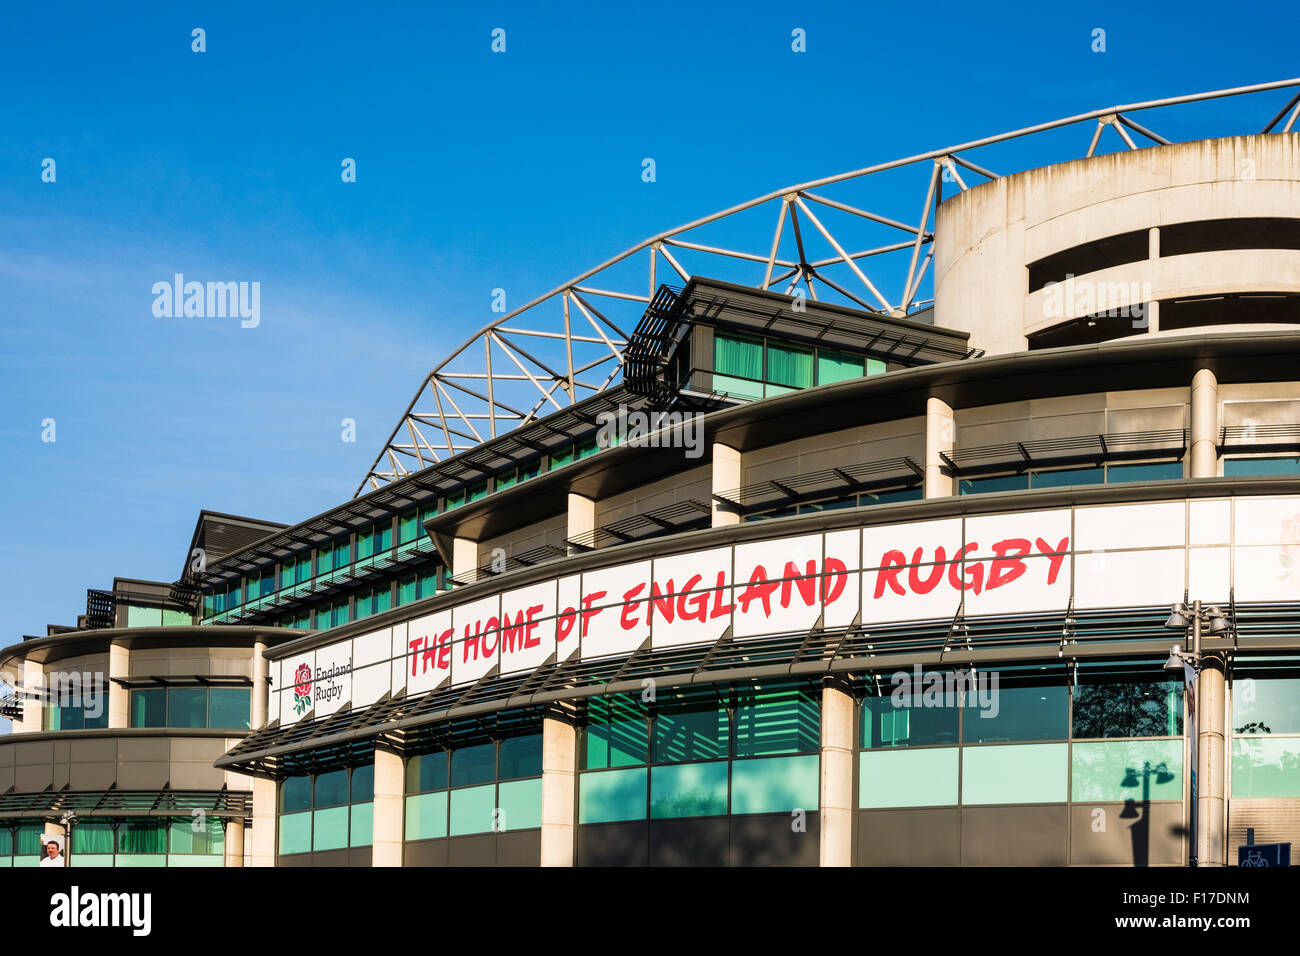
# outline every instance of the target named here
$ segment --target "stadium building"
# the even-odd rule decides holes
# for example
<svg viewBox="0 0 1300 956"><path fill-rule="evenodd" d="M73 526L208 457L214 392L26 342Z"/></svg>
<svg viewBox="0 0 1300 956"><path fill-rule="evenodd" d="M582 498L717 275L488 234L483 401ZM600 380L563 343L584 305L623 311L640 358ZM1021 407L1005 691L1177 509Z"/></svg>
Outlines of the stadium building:
<svg viewBox="0 0 1300 956"><path fill-rule="evenodd" d="M16 697L14 734L0 742L0 809L16 864L43 831L70 831L70 864L397 865L1229 865L1243 843L1300 841L1300 133L1300 80L1105 109L779 191L649 240L488 325L427 376L354 498L292 525L202 513L175 585L118 580L77 625L3 649L0 664L28 689L101 673L106 716L91 718L83 700ZM1260 133L1171 143L1156 130L1186 127L1198 108L1260 105L1275 118ZM1044 162L1038 148L1083 148L1085 157Z"/></svg>

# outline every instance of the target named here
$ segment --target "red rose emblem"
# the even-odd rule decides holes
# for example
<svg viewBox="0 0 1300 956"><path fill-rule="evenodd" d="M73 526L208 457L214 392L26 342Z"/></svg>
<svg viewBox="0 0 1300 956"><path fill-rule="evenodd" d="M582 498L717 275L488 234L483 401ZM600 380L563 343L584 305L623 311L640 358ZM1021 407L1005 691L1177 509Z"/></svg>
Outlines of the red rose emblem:
<svg viewBox="0 0 1300 956"><path fill-rule="evenodd" d="M310 667L306 663L298 665L295 675L295 693L303 698L310 694L312 685L312 672Z"/></svg>

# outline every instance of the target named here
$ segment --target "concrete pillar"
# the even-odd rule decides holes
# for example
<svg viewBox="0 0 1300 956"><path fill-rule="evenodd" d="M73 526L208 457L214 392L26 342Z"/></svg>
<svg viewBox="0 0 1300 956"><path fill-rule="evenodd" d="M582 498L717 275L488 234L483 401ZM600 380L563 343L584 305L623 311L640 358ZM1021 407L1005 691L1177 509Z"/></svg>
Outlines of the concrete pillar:
<svg viewBox="0 0 1300 956"><path fill-rule="evenodd" d="M118 729L129 727L129 690L116 681L129 679L129 649L114 643L109 646L109 659L107 679L107 707L108 729Z"/></svg>
<svg viewBox="0 0 1300 956"><path fill-rule="evenodd" d="M1218 433L1218 397L1217 380L1213 372L1207 369L1201 369L1194 375L1191 393L1190 462L1189 478L1217 477L1219 468L1217 443Z"/></svg>
<svg viewBox="0 0 1300 956"><path fill-rule="evenodd" d="M470 538L455 537L453 543L453 549L450 573L451 577L469 582L473 581L478 562L478 542Z"/></svg>
<svg viewBox="0 0 1300 956"><path fill-rule="evenodd" d="M595 528L595 499L569 492L568 499L566 540L572 540L590 534ZM570 546L569 554L579 553L582 549Z"/></svg>
<svg viewBox="0 0 1300 956"><path fill-rule="evenodd" d="M12 732L38 732L42 730L44 704L43 697L46 691L43 665L37 661L26 659L22 661L22 669L19 679L22 691L25 696L22 706L22 718L13 722Z"/></svg>
<svg viewBox="0 0 1300 956"><path fill-rule="evenodd" d="M1149 231L1149 274L1154 276L1160 254L1160 227L1152 227ZM1146 317L1147 323L1146 327L1148 332L1154 333L1159 331L1159 301L1150 301L1147 305L1148 311Z"/></svg>
<svg viewBox="0 0 1300 956"><path fill-rule="evenodd" d="M949 452L954 448L956 427L952 408L944 402L931 396L926 405L924 495L926 499L952 496L954 492L954 479L943 471L945 466L939 452Z"/></svg>
<svg viewBox="0 0 1300 956"><path fill-rule="evenodd" d="M274 867L276 858L277 816L277 783L273 780L255 776L252 780L253 805L250 865L256 867Z"/></svg>
<svg viewBox="0 0 1300 956"><path fill-rule="evenodd" d="M576 724L570 715L557 712L549 712L543 719L541 858L542 867L573 867L576 835L576 809L575 786L577 743Z"/></svg>
<svg viewBox="0 0 1300 956"><path fill-rule="evenodd" d="M228 867L244 867L244 837L245 827L242 819L228 819L225 823L224 833L223 866Z"/></svg>
<svg viewBox="0 0 1300 956"><path fill-rule="evenodd" d="M251 728L258 729L268 722L268 702L269 694L268 681L269 665L265 655L267 644L262 640L256 640L253 646L251 666L251 673L253 684L251 694Z"/></svg>
<svg viewBox="0 0 1300 956"><path fill-rule="evenodd" d="M405 786L405 769L402 757L390 751L375 747L372 846L372 866L399 867L403 864Z"/></svg>
<svg viewBox="0 0 1300 956"><path fill-rule="evenodd" d="M712 447L712 492L716 494L733 491L742 485L741 453L737 449L715 442ZM741 523L741 516L734 513L714 499L712 503L712 527L735 525Z"/></svg>
<svg viewBox="0 0 1300 956"><path fill-rule="evenodd" d="M1197 813L1198 817L1198 865L1205 867L1222 867L1227 865L1226 800L1226 760L1225 727L1226 714L1225 677L1222 659L1208 656L1197 680L1197 708L1199 765Z"/></svg>
<svg viewBox="0 0 1300 956"><path fill-rule="evenodd" d="M846 683L828 680L822 687L821 710L820 850L820 866L852 866L853 778L855 730L853 699Z"/></svg>

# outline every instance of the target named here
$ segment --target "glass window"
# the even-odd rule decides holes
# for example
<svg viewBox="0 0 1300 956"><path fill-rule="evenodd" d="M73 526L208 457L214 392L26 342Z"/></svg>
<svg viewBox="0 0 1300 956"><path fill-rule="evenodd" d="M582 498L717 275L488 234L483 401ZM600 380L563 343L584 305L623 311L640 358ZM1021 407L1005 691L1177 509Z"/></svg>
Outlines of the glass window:
<svg viewBox="0 0 1300 956"><path fill-rule="evenodd" d="M1100 467L1032 472L1031 486L1035 488L1055 487L1098 484L1103 483L1105 478L1104 468Z"/></svg>
<svg viewBox="0 0 1300 956"><path fill-rule="evenodd" d="M653 752L652 762L659 763L716 759L728 757L729 724L725 705L714 688L706 688L701 691L690 690L661 692L655 710Z"/></svg>
<svg viewBox="0 0 1300 956"><path fill-rule="evenodd" d="M127 854L164 854L166 850L167 821L163 819L130 819L122 822L118 829L118 853Z"/></svg>
<svg viewBox="0 0 1300 956"><path fill-rule="evenodd" d="M448 754L444 751L436 751L431 753L414 756L408 759L406 771L406 790L417 793L446 789L448 785Z"/></svg>
<svg viewBox="0 0 1300 956"><path fill-rule="evenodd" d="M476 833L492 832L495 819L496 801L496 786L492 784L481 786L467 787L450 791L449 835L454 836Z"/></svg>
<svg viewBox="0 0 1300 956"><path fill-rule="evenodd" d="M1113 483L1176 480L1183 478L1183 467L1181 462L1169 462L1165 463L1153 463L1114 465L1107 466L1107 483Z"/></svg>
<svg viewBox="0 0 1300 956"><path fill-rule="evenodd" d="M350 802L355 803L368 802L374 800L374 764L368 764L355 767L351 770L350 792Z"/></svg>
<svg viewBox="0 0 1300 956"><path fill-rule="evenodd" d="M348 806L338 806L313 811L312 818L313 833L312 840L312 850L319 851L347 848L348 844L348 826L350 815Z"/></svg>
<svg viewBox="0 0 1300 956"><path fill-rule="evenodd" d="M150 608L128 605L127 610L127 627L162 626L162 612L160 608Z"/></svg>
<svg viewBox="0 0 1300 956"><path fill-rule="evenodd" d="M959 480L959 495L1002 492L1029 489L1029 479L1027 474L1016 474Z"/></svg>
<svg viewBox="0 0 1300 956"><path fill-rule="evenodd" d="M167 727L200 728L207 726L207 689L200 687L175 687L167 689Z"/></svg>
<svg viewBox="0 0 1300 956"><path fill-rule="evenodd" d="M131 727L166 727L166 690L162 688L131 690Z"/></svg>
<svg viewBox="0 0 1300 956"><path fill-rule="evenodd" d="M653 767L650 773L650 816L654 819L723 815L727 814L728 796L728 761Z"/></svg>
<svg viewBox="0 0 1300 956"><path fill-rule="evenodd" d="M816 753L799 756L764 758L732 762L731 813L736 814L763 813L791 813L795 810L816 811L819 806L820 772L820 757Z"/></svg>
<svg viewBox="0 0 1300 956"><path fill-rule="evenodd" d="M366 847L372 845L373 835L373 802L363 802L350 805L350 847Z"/></svg>
<svg viewBox="0 0 1300 956"><path fill-rule="evenodd" d="M1112 741L1076 742L1072 747L1072 797L1073 801L1182 800L1183 740L1116 740Z"/></svg>
<svg viewBox="0 0 1300 956"><path fill-rule="evenodd" d="M820 749L820 709L818 697L810 687L781 685L767 687L759 686L739 690L735 717L736 729L735 757L746 757L813 752Z"/></svg>
<svg viewBox="0 0 1300 956"><path fill-rule="evenodd" d="M1063 673L1049 684L1022 683L1002 672L996 686L992 684L990 675L981 671L977 676L977 682L988 676L988 683L980 683L967 694L963 728L963 741L968 744L1020 741L1063 740L1068 737L1069 705L1068 687Z"/></svg>
<svg viewBox="0 0 1300 956"><path fill-rule="evenodd" d="M1068 743L1046 743L971 747L964 748L962 755L962 804L978 804L1064 803L1067 798L1069 772Z"/></svg>
<svg viewBox="0 0 1300 956"><path fill-rule="evenodd" d="M956 805L958 801L958 747L865 752L859 754L859 807L865 809Z"/></svg>
<svg viewBox="0 0 1300 956"><path fill-rule="evenodd" d="M114 850L114 827L110 821L87 820L76 823L72 828L69 844L71 852L82 854L112 854Z"/></svg>
<svg viewBox="0 0 1300 956"><path fill-rule="evenodd" d="M647 792L648 768L637 767L582 774L579 780L579 824L645 819L647 814Z"/></svg>
<svg viewBox="0 0 1300 956"><path fill-rule="evenodd" d="M374 552L374 538L372 530L368 529L357 534L356 542L357 548L357 560L360 561L372 556Z"/></svg>
<svg viewBox="0 0 1300 956"><path fill-rule="evenodd" d="M767 381L777 385L795 388L804 388L813 385L813 357L812 350L769 342L767 349Z"/></svg>
<svg viewBox="0 0 1300 956"><path fill-rule="evenodd" d="M214 688L209 689L209 727L224 729L248 729L250 725L251 703L251 688L242 687L226 688Z"/></svg>
<svg viewBox="0 0 1300 956"><path fill-rule="evenodd" d="M325 545L317 549L317 574L323 574L333 569L333 549L332 544L327 542Z"/></svg>
<svg viewBox="0 0 1300 956"><path fill-rule="evenodd" d="M399 606L413 602L417 599L417 578L413 575L400 580L398 584L398 593L397 602Z"/></svg>
<svg viewBox="0 0 1300 956"><path fill-rule="evenodd" d="M763 362L763 345L762 340L714 332L714 367L715 373L713 386L715 390L743 398L762 398Z"/></svg>
<svg viewBox="0 0 1300 956"><path fill-rule="evenodd" d="M542 736L538 734L503 739L500 743L500 765L497 779L504 780L540 776L542 771Z"/></svg>
<svg viewBox="0 0 1300 956"><path fill-rule="evenodd" d="M196 855L221 855L224 849L224 833L220 819L212 816L196 817L189 818L173 818L169 824L169 852L173 854Z"/></svg>
<svg viewBox="0 0 1300 956"><path fill-rule="evenodd" d="M287 814L302 810L310 809L312 804L312 782L310 776L292 776L284 779L280 786L281 812Z"/></svg>
<svg viewBox="0 0 1300 956"><path fill-rule="evenodd" d="M381 553L391 549L393 545L393 529L391 520L377 525L374 532L374 549L375 553Z"/></svg>
<svg viewBox="0 0 1300 956"><path fill-rule="evenodd" d="M296 565L296 575L298 583L303 583L311 579L312 573L312 560L310 550L299 558Z"/></svg>
<svg viewBox="0 0 1300 956"><path fill-rule="evenodd" d="M604 698L591 698L588 703L588 716L585 734L586 741L584 767L588 769L630 766L648 763L649 753L649 737L646 716L635 696L623 694Z"/></svg>
<svg viewBox="0 0 1300 956"><path fill-rule="evenodd" d="M919 487L874 493L865 493L861 495L861 505L889 503L903 501L921 500L923 492L923 488Z"/></svg>
<svg viewBox="0 0 1300 956"><path fill-rule="evenodd" d="M391 587L386 586L376 589L373 598L373 612L377 614L390 609L392 605L392 592Z"/></svg>
<svg viewBox="0 0 1300 956"><path fill-rule="evenodd" d="M896 696L888 692L889 685L885 684L885 694L868 696L862 701L862 747L867 749L957 744L960 709L955 706L913 706L914 699L911 694L900 693ZM923 698L915 703L924 704Z"/></svg>
<svg viewBox="0 0 1300 956"><path fill-rule="evenodd" d="M1232 691L1233 713L1233 733L1240 735L1269 734L1300 734L1300 674L1255 677L1238 672L1233 681Z"/></svg>
<svg viewBox="0 0 1300 956"><path fill-rule="evenodd" d="M1300 457L1270 457L1268 458L1224 458L1224 476L1287 475L1300 474Z"/></svg>
<svg viewBox="0 0 1300 956"><path fill-rule="evenodd" d="M285 855L308 852L312 849L312 812L303 812L283 815L278 819L279 833L279 854Z"/></svg>
<svg viewBox="0 0 1300 956"><path fill-rule="evenodd" d="M433 570L419 575L418 580L418 595L420 599L431 597L436 593L437 587L437 571Z"/></svg>
<svg viewBox="0 0 1300 956"><path fill-rule="evenodd" d="M514 831L541 827L541 780L536 778L502 783L498 785L497 801L499 813L497 830L502 831Z"/></svg>
<svg viewBox="0 0 1300 956"><path fill-rule="evenodd" d="M421 529L417 519L417 511L412 511L400 516L398 520L398 543L403 544L412 541L419 537Z"/></svg>
<svg viewBox="0 0 1300 956"><path fill-rule="evenodd" d="M819 348L817 354L817 384L821 385L858 378L864 375L864 361L862 356Z"/></svg>
<svg viewBox="0 0 1300 956"><path fill-rule="evenodd" d="M493 742L475 746L458 748L452 751L450 783L452 787L466 786L494 781L496 773L496 746Z"/></svg>
<svg viewBox="0 0 1300 956"><path fill-rule="evenodd" d="M1073 738L1090 738L1153 737L1182 735L1183 729L1183 686L1181 681L1168 679L1163 673L1111 671L1100 669L1092 674L1081 667L1073 694Z"/></svg>
<svg viewBox="0 0 1300 956"><path fill-rule="evenodd" d="M406 800L405 839L409 841L414 840L441 838L447 836L449 796L446 791L408 796Z"/></svg>
<svg viewBox="0 0 1300 956"><path fill-rule="evenodd" d="M1232 797L1279 798L1300 797L1300 738L1290 737L1235 738L1232 745Z"/></svg>
<svg viewBox="0 0 1300 956"><path fill-rule="evenodd" d="M317 775L315 779L313 806L318 808L339 805L348 803L348 770L344 768Z"/></svg>
<svg viewBox="0 0 1300 956"><path fill-rule="evenodd" d="M867 376L883 374L887 371L887 366L885 361L872 358L867 358L866 363L866 372Z"/></svg>

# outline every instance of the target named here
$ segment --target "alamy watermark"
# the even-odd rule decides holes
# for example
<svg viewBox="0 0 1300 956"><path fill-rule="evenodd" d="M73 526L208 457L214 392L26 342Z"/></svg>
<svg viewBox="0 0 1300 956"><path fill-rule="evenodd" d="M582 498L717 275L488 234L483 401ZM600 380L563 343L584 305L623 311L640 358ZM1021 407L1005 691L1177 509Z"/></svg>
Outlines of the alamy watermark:
<svg viewBox="0 0 1300 956"><path fill-rule="evenodd" d="M242 328L256 328L260 323L260 281L238 281L210 282L185 281L183 274L176 273L171 282L160 281L153 284L151 292L154 296L153 315L160 318L183 317L215 318L240 317Z"/></svg>
<svg viewBox="0 0 1300 956"><path fill-rule="evenodd" d="M633 410L621 404L616 411L603 411L596 417L600 427L595 438L599 447L605 449L618 445L654 448L683 448L686 458L700 458L703 453L703 415L692 412L677 412Z"/></svg>
<svg viewBox="0 0 1300 956"><path fill-rule="evenodd" d="M1067 274L1063 282L1049 281L1044 286L1045 297L1043 308L1045 318L1063 318L1073 316L1131 317L1135 328L1146 327L1148 312L1147 304L1152 298L1151 282L1078 280L1073 274Z"/></svg>
<svg viewBox="0 0 1300 956"><path fill-rule="evenodd" d="M947 672L923 671L917 663L911 672L899 671L892 674L890 680L892 685L891 702L895 708L932 708L965 706L978 710L980 718L995 718L1000 711L999 690L999 674L995 671L988 672L971 670Z"/></svg>

